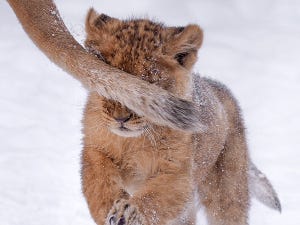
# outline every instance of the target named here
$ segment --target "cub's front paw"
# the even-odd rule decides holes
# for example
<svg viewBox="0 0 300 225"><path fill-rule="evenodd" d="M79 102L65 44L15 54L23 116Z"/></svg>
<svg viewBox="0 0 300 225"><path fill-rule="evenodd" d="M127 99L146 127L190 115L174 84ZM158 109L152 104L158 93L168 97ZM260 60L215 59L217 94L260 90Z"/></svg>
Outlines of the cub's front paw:
<svg viewBox="0 0 300 225"><path fill-rule="evenodd" d="M105 225L146 225L145 220L142 214L139 212L137 207L133 205L129 202L129 201L121 199L123 200L117 200L114 204L107 217Z"/></svg>

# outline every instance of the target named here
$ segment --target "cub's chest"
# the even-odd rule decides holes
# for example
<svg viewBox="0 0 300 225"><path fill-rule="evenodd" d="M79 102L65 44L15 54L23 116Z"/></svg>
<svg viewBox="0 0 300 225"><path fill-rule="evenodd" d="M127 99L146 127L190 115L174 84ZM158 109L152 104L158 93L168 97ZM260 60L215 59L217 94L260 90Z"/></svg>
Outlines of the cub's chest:
<svg viewBox="0 0 300 225"><path fill-rule="evenodd" d="M128 142L128 140L116 149L111 149L114 153L113 161L118 167L125 186L137 186L149 179L164 173L177 173L183 170L188 170L187 168L191 163L191 143L189 138L182 137L176 140L167 138L160 138L155 144L150 142L146 143L142 141L142 144Z"/></svg>

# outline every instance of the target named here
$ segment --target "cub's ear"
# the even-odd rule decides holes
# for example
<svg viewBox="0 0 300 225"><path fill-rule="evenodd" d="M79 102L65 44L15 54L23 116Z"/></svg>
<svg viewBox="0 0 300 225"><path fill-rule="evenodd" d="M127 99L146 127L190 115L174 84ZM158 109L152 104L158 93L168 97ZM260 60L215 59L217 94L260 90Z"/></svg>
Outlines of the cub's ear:
<svg viewBox="0 0 300 225"><path fill-rule="evenodd" d="M195 62L197 58L197 53L199 48L200 48L203 41L203 33L201 28L197 25L189 25L185 27L182 27L170 28L172 33L170 42L168 44L167 54L171 56L176 60L178 64L189 69L192 67Z"/></svg>
<svg viewBox="0 0 300 225"><path fill-rule="evenodd" d="M93 8L90 8L86 17L85 28L86 26L86 31L88 34L92 32L100 29L106 26L104 25L106 24L110 21L117 20L117 19L110 17L104 14L100 14L96 12Z"/></svg>

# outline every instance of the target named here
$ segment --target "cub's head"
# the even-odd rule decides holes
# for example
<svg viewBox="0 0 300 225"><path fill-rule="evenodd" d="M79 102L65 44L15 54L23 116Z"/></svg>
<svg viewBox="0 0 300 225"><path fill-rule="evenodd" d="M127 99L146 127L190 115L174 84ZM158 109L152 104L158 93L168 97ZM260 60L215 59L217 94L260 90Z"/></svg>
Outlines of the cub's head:
<svg viewBox="0 0 300 225"><path fill-rule="evenodd" d="M86 20L86 27L87 37L85 43L86 48L100 59L109 64L150 83L153 83L170 92L180 97L185 98L189 95L190 87L190 75L192 67L196 61L197 57L197 52L201 45L203 39L202 30L196 25L189 25L185 27L167 27L162 24L145 19L120 20L103 14L99 14L90 8ZM103 118L111 131L119 135L127 137L138 136L148 129L149 125L146 119L140 117L118 102L103 98L101 101Z"/></svg>

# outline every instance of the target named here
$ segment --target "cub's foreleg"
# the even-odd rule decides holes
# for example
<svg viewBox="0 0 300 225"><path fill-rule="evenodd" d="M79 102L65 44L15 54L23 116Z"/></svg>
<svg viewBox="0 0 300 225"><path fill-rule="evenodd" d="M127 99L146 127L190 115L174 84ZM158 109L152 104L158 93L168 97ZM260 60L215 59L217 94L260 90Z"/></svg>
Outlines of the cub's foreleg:
<svg viewBox="0 0 300 225"><path fill-rule="evenodd" d="M127 199L128 195L122 188L122 183L119 172L115 165L112 161L97 149L89 148L84 148L82 158L82 186L83 192L87 201L91 214L93 218L98 225L103 225L108 213L112 206L115 199Z"/></svg>
<svg viewBox="0 0 300 225"><path fill-rule="evenodd" d="M122 200L115 203L110 213L107 221L107 225L165 225L172 221L176 222L171 224L186 224L190 225L192 223L185 222L177 223L178 217L182 215L184 211L192 199L192 190L191 179L186 176L188 175L178 174L161 174L156 177L149 179L138 192L134 194L129 200L125 201ZM194 218L187 218L191 221L194 221Z"/></svg>

